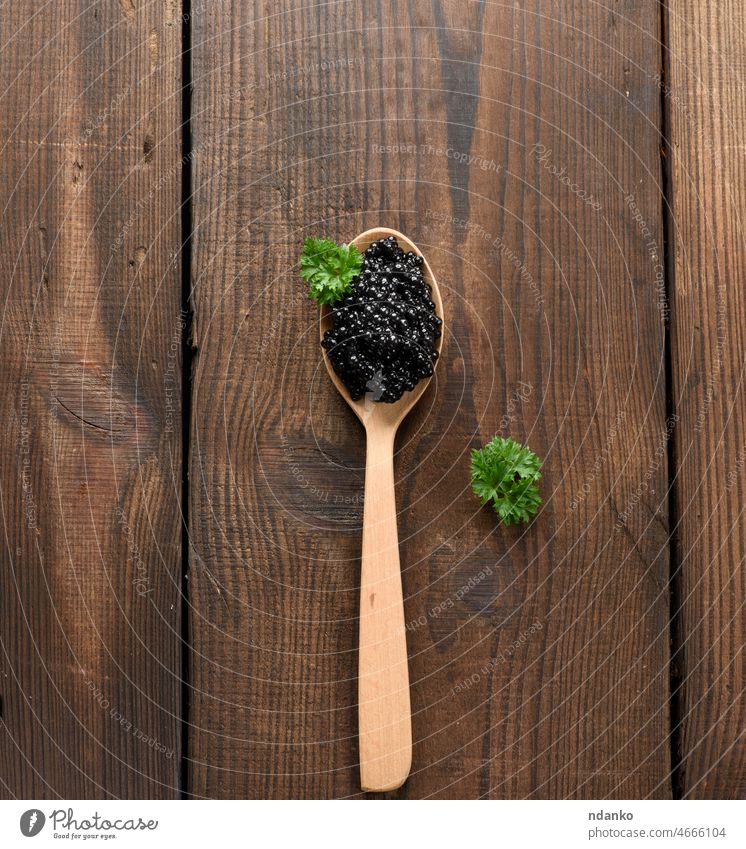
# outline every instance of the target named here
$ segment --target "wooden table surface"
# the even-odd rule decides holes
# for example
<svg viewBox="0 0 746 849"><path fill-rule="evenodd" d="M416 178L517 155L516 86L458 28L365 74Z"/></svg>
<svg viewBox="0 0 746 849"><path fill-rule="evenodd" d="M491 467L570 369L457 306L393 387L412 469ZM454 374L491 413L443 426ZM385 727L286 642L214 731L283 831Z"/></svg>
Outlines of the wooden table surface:
<svg viewBox="0 0 746 849"><path fill-rule="evenodd" d="M394 796L406 798L743 798L746 794L744 663L746 400L742 381L746 350L746 11L742 2L411 0L399 3L103 0L50 3L3 2L0 83L0 508L1 516L0 793L8 798L347 797L359 795L356 730L356 641L364 449L362 430L325 375L317 342L317 315L295 270L303 238L320 233L344 241L370 226L389 225L409 235L426 252L442 289L449 331L436 382L398 434L396 473L413 715L414 757L411 778ZM525 441L545 459L542 512L527 526L504 528L469 493L468 452L497 433Z"/></svg>

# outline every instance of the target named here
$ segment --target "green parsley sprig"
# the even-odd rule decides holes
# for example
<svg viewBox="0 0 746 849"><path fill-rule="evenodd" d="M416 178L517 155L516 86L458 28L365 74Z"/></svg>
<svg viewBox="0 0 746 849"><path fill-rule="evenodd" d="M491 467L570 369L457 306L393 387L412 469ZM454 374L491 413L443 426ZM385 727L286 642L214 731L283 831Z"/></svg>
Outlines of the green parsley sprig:
<svg viewBox="0 0 746 849"><path fill-rule="evenodd" d="M471 451L471 467L472 489L484 506L492 500L494 510L506 525L529 520L536 512L542 501L537 484L541 477L540 470L543 463L533 451L512 439L495 436L485 447Z"/></svg>
<svg viewBox="0 0 746 849"><path fill-rule="evenodd" d="M300 260L300 276L309 283L309 296L320 304L333 304L341 299L350 291L352 280L360 273L363 263L362 255L353 244L338 244L329 239L306 238Z"/></svg>

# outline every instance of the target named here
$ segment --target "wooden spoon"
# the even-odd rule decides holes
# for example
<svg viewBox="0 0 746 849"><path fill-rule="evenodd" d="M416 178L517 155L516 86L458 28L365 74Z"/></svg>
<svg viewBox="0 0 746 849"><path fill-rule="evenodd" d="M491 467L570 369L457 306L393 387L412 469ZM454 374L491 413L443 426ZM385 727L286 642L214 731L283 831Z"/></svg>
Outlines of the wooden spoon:
<svg viewBox="0 0 746 849"><path fill-rule="evenodd" d="M365 427L367 444L361 571L358 692L360 769L362 790L382 792L399 788L408 777L412 756L411 718L405 625L397 530L393 461L395 436L399 425L421 397L432 378L423 379L393 404L373 401L370 397L353 401L324 351L325 364L333 383ZM375 228L359 234L352 242L362 252L378 239L393 235L402 249L422 255L417 246L401 233L387 228ZM443 321L443 304L432 270L423 255L423 277L430 284L437 314ZM321 338L332 326L331 309L324 307L321 314ZM436 344L440 355L445 331L444 324Z"/></svg>

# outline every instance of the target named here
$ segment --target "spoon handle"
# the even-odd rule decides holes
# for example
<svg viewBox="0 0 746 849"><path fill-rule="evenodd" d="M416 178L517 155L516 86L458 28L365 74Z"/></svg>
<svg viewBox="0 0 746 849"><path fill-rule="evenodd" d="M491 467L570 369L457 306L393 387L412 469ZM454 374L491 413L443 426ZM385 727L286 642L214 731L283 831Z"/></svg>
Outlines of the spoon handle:
<svg viewBox="0 0 746 849"><path fill-rule="evenodd" d="M377 427L371 423L368 428L361 572L359 670L359 738L361 783L363 790L379 792L396 789L404 783L411 767L412 743L410 702L406 639L396 517L393 460L395 431L390 427Z"/></svg>

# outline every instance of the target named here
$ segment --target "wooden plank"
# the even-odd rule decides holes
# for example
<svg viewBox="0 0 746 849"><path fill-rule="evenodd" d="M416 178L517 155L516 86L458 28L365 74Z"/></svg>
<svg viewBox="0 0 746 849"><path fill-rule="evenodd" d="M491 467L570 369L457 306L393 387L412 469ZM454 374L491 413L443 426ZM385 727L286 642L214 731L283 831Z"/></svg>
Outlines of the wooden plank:
<svg viewBox="0 0 746 849"><path fill-rule="evenodd" d="M0 507L3 523L0 626L2 639L0 766L3 796L21 798L171 797L178 792L179 738L179 575L181 570L179 504L181 474L179 205L180 191L180 27L177 4L93 3L40 4L22 0L4 6L0 120L2 212L0 223L0 276L3 308L0 323Z"/></svg>
<svg viewBox="0 0 746 849"><path fill-rule="evenodd" d="M673 370L676 408L680 418L676 433L676 510L678 521L680 651L677 656L681 679L681 784L687 798L744 798L746 794L746 706L743 656L746 639L746 619L744 615L746 538L743 516L746 488L746 400L743 383L746 342L744 335L746 256L743 223L746 218L746 163L743 140L746 129L746 99L744 95L746 11L741 3L699 1L680 9L672 5L668 13L669 67L663 90L670 119L673 200L672 219L675 267Z"/></svg>
<svg viewBox="0 0 746 849"><path fill-rule="evenodd" d="M211 15L194 18L195 241L194 272L197 359L191 466L192 557L190 575L192 650L188 789L194 796L327 797L358 794L355 691L363 433L324 373L316 338L316 314L294 272L303 237L322 233L345 240L376 224L399 228L426 251L443 291L450 335L436 385L399 433L397 462L399 520L413 700L414 756L412 776L397 796L422 797L665 797L671 795L668 729L668 573L663 296L656 288L648 241L661 245L659 90L649 80L660 62L658 3L602 5L485 4L446 0L392 4L262 4L222 0ZM498 432L511 433L546 457L543 512L527 529L502 529L468 492L468 451ZM630 194L648 232L644 236L632 215Z"/></svg>

